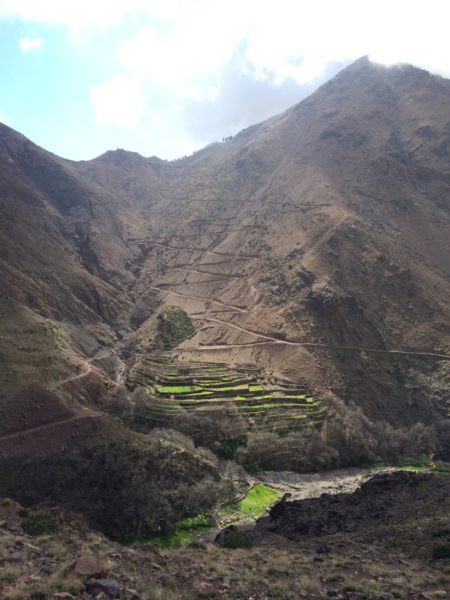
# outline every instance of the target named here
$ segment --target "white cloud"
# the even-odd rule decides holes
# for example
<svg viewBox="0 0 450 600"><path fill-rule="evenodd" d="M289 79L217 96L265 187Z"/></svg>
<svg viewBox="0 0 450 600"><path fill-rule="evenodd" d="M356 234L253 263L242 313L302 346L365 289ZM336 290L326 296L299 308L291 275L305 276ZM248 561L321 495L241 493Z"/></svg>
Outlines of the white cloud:
<svg viewBox="0 0 450 600"><path fill-rule="evenodd" d="M110 80L102 84L90 87L90 100L95 109L96 117L99 122L123 126L124 127L133 127L137 125L143 113L143 99L139 83L137 80L126 74L116 75Z"/></svg>
<svg viewBox="0 0 450 600"><path fill-rule="evenodd" d="M89 97L98 123L120 126L124 131L128 128L143 139L158 140L159 147L148 144L162 154L172 147L171 156L197 142L188 133L189 112L196 102L196 120L203 107L219 107L225 96L225 81L237 88L245 81L259 84L247 87L248 96L228 92L228 97L249 103L243 114L252 114L248 107L259 102L255 94L271 89L292 86L289 97L297 102L303 90L321 83L334 64L343 64L368 53L373 60L386 64L409 62L443 75L450 76L450 37L447 31L450 18L450 2L444 0L314 0L144 0L0 0L0 17L20 18L29 26L41 25L66 28L71 41L87 36L101 49L101 34L114 27L115 51L104 59L111 76L101 77L91 85ZM223 123L223 134L227 135L235 127L251 124L236 120ZM261 118L261 111L254 109L253 113Z"/></svg>
<svg viewBox="0 0 450 600"><path fill-rule="evenodd" d="M187 112L194 101L200 105L217 101L221 95L226 70L231 63L239 72L235 80L239 86L239 75L272 86L280 86L290 82L301 85L319 84L332 63L341 64L368 54L376 61L385 63L408 62L445 74L450 74L450 38L446 31L450 15L450 4L443 0L429 0L426 5L417 0L398 0L394 3L386 1L334 0L243 0L135 0L133 11L140 11L139 25L118 47L120 69L113 77L92 87L90 97L98 120L146 130L148 139L161 139L172 132L174 137L170 144L180 147L178 140L183 139L184 148L189 145L186 122Z"/></svg>
<svg viewBox="0 0 450 600"><path fill-rule="evenodd" d="M75 39L88 31L94 32L107 29L119 23L128 14L133 12L142 4L142 0L15 0L0 0L0 17L18 18L30 23L38 23L48 25L64 26L68 28L71 38Z"/></svg>
<svg viewBox="0 0 450 600"><path fill-rule="evenodd" d="M27 53L41 49L44 42L44 38L32 37L34 38L28 37L20 38L18 43L20 48L23 53L27 54Z"/></svg>
<svg viewBox="0 0 450 600"><path fill-rule="evenodd" d="M142 0L138 6L145 16L143 23L130 38L121 44L120 59L124 72L177 95L202 101L215 98L220 91L221 71L236 51L242 53L242 72L258 80L279 84L290 79L302 84L317 80L331 63L355 59L368 53L376 60L386 63L408 61L439 71L449 72L450 37L446 33L450 5L442 0L429 0L425 8L421 1L374 2L319 0L314 3L296 0L259 1L253 0L232 0L212 2L208 0L172 0L166 3Z"/></svg>

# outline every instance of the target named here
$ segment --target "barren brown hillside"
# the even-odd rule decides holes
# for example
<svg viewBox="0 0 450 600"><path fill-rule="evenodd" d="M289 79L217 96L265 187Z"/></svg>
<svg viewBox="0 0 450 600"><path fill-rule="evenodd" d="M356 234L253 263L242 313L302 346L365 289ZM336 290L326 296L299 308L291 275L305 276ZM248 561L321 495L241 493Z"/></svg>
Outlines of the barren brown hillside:
<svg viewBox="0 0 450 600"><path fill-rule="evenodd" d="M4 126L0 129L1 191L0 265L2 281L1 322L2 402L11 402L24 386L34 382L57 390L67 402L98 408L97 398L106 397L123 377L126 384L149 357L157 317L165 307L180 306L191 318L197 333L171 351L180 364L256 364L267 377L288 380L321 396L329 390L346 402L353 401L371 418L405 426L446 416L450 378L450 82L410 66L383 68L362 58L295 107L220 144L214 144L186 159L170 162L121 151L110 152L92 161L76 163L56 158Z"/></svg>

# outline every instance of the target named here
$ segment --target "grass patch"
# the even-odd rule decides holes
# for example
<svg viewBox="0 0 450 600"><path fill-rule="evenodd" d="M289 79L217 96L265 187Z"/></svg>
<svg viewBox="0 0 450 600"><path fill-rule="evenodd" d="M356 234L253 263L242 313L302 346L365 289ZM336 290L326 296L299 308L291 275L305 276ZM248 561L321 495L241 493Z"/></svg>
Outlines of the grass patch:
<svg viewBox="0 0 450 600"><path fill-rule="evenodd" d="M21 520L21 525L25 533L29 535L35 536L56 533L58 530L58 525L55 519L51 515L36 513L30 513Z"/></svg>
<svg viewBox="0 0 450 600"><path fill-rule="evenodd" d="M198 392L203 390L202 386L196 385L165 385L163 386L158 386L157 389L158 393L163 394L180 394L194 392Z"/></svg>
<svg viewBox="0 0 450 600"><path fill-rule="evenodd" d="M169 534L152 536L149 540L150 541L167 548L184 545L188 544L196 537L207 531L207 530L215 525L213 518L208 515L201 515L203 514L192 517L188 517L177 521L173 529Z"/></svg>
<svg viewBox="0 0 450 600"><path fill-rule="evenodd" d="M263 515L270 506L279 499L281 493L261 483L258 483L249 490L244 498L238 502L224 506L219 512L219 516L226 516L235 513L242 513L255 519L256 519Z"/></svg>
<svg viewBox="0 0 450 600"><path fill-rule="evenodd" d="M432 465L431 469L433 472L444 473L450 473L450 463L441 461L439 461Z"/></svg>
<svg viewBox="0 0 450 600"><path fill-rule="evenodd" d="M248 388L250 392L263 392L264 390L264 388L262 386L258 385L249 385Z"/></svg>

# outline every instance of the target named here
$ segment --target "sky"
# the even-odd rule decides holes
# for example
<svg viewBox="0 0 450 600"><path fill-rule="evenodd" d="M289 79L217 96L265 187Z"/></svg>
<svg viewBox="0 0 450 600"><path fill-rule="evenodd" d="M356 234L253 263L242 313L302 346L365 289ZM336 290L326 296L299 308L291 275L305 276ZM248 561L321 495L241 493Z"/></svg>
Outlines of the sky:
<svg viewBox="0 0 450 600"><path fill-rule="evenodd" d="M77 160L94 158L109 149L121 148L165 159L177 158L276 114L297 103L344 67L363 55L383 64L410 63L450 78L450 1L443 0L186 0L0 0L0 121L19 131L44 148L64 157Z"/></svg>

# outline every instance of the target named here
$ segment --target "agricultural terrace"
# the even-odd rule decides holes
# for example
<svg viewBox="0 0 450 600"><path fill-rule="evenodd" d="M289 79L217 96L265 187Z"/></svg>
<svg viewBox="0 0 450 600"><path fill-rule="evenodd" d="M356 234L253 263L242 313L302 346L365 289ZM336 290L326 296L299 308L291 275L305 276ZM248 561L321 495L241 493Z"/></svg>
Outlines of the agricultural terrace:
<svg viewBox="0 0 450 600"><path fill-rule="evenodd" d="M138 368L130 376L131 383L145 386L149 389L151 400L146 408L147 418L166 423L169 418L181 411L189 411L198 414L208 415L228 409L246 418L249 428L285 434L291 431L313 426L322 422L327 411L320 399L312 395L311 391L300 384L287 380L266 376L256 365L244 364L232 367L223 363L195 362L181 364L172 361L171 353L144 355Z"/></svg>

